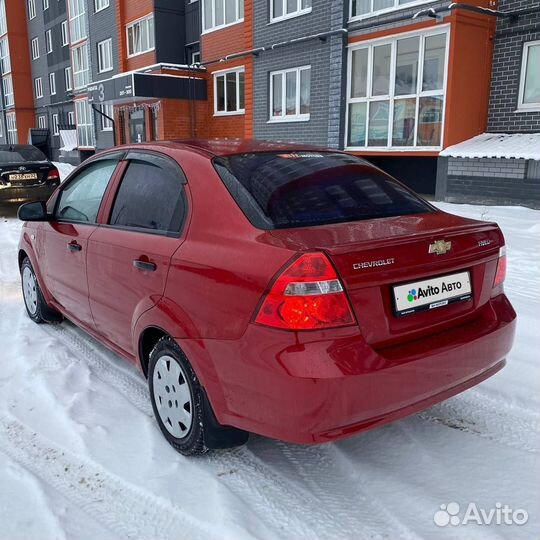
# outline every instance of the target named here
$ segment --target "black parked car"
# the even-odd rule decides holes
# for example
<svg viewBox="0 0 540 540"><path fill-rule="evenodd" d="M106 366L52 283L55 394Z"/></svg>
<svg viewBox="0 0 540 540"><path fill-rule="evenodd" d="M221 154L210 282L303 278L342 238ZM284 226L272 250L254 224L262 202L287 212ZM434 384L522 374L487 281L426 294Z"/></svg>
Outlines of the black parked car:
<svg viewBox="0 0 540 540"><path fill-rule="evenodd" d="M32 201L46 201L60 183L60 177L57 169L38 148L31 145L0 145L0 203Z"/></svg>

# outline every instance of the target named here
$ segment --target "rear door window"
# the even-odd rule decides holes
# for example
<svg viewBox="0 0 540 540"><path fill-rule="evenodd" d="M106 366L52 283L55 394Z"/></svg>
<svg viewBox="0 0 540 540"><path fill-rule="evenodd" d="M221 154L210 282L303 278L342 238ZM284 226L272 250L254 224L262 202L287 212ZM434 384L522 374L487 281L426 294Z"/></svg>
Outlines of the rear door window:
<svg viewBox="0 0 540 540"><path fill-rule="evenodd" d="M267 152L235 155L215 159L214 164L223 181L240 207L255 226L266 229L287 228L328 224L418 213L431 211L431 207L400 183L362 159L345 154L326 152Z"/></svg>
<svg viewBox="0 0 540 540"><path fill-rule="evenodd" d="M73 177L59 195L55 213L55 218L62 221L69 221L95 223L101 202L106 189L118 163L118 159L103 159L94 163L83 169L80 173Z"/></svg>
<svg viewBox="0 0 540 540"><path fill-rule="evenodd" d="M149 232L179 234L185 219L186 205L184 188L185 178L180 168L169 159L157 156L131 158L117 193L108 225L124 228L130 228Z"/></svg>

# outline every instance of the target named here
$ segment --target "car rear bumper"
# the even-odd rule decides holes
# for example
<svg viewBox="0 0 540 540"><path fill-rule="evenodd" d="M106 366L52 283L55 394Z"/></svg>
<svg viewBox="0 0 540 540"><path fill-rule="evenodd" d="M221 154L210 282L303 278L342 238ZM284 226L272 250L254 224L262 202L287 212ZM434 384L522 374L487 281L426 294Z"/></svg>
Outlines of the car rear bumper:
<svg viewBox="0 0 540 540"><path fill-rule="evenodd" d="M4 187L0 186L0 203L20 203L32 201L47 201L49 198L59 185L59 182L47 182L47 183L21 187L17 186Z"/></svg>
<svg viewBox="0 0 540 540"><path fill-rule="evenodd" d="M514 339L516 314L505 295L499 295L481 308L475 320L420 340L376 351L366 344L357 329L343 329L325 332L295 334L252 325L240 341L205 340L204 345L212 360L218 380L204 381L219 422L278 439L298 443L324 442L342 438L415 413L477 384L503 368Z"/></svg>

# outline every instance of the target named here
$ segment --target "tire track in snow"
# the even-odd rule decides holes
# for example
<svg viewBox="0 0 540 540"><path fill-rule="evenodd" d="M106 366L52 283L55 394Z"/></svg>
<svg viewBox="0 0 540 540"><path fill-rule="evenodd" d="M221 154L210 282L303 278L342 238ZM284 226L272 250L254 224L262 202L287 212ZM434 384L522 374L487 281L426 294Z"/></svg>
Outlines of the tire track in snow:
<svg viewBox="0 0 540 540"><path fill-rule="evenodd" d="M128 366L124 367L119 364L126 361L117 357L106 349L82 330L76 329L70 322L65 322L60 325L43 325L43 329L52 336L64 344L69 350L75 354L76 358L89 366L92 372L97 378L116 389L130 402L145 415L153 417L150 399L146 382L138 373L129 371Z"/></svg>
<svg viewBox="0 0 540 540"><path fill-rule="evenodd" d="M165 500L124 481L88 459L56 446L31 430L12 416L0 416L0 449L15 461L54 488L63 496L87 514L121 538L141 540L151 540L177 537L180 531L189 540L213 540L219 537L217 531L193 518Z"/></svg>
<svg viewBox="0 0 540 540"><path fill-rule="evenodd" d="M440 424L485 438L506 446L536 454L540 454L538 442L540 438L540 416L533 411L514 406L499 399L495 399L479 389L472 389L464 393L449 399L419 414L420 419L430 422Z"/></svg>
<svg viewBox="0 0 540 540"><path fill-rule="evenodd" d="M335 514L321 505L321 500L312 494L310 489L303 489L291 481L283 473L278 472L255 454L247 447L212 453L202 459L208 464L224 486L248 505L260 520L266 524L274 533L292 538L336 538ZM121 365L122 359L115 359L116 355L106 349L83 331L68 322L61 325L44 326L45 331L59 340L70 350L74 352L79 360L85 362L99 379L115 388L138 409L149 416L153 417L149 396L145 381L136 372L131 373ZM357 528L348 530L343 539L357 533ZM222 475L228 471L235 473Z"/></svg>

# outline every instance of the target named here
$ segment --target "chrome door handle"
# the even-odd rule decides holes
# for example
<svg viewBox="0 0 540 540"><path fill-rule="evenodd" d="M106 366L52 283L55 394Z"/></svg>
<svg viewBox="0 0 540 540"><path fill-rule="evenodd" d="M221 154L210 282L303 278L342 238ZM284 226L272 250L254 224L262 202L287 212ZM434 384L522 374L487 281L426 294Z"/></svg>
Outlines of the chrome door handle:
<svg viewBox="0 0 540 540"><path fill-rule="evenodd" d="M72 252L78 252L82 251L82 246L75 241L73 241L67 244L67 246L68 250Z"/></svg>
<svg viewBox="0 0 540 540"><path fill-rule="evenodd" d="M158 266L154 263L137 259L133 261L133 266L140 270L148 271L152 272L156 271L157 267Z"/></svg>

